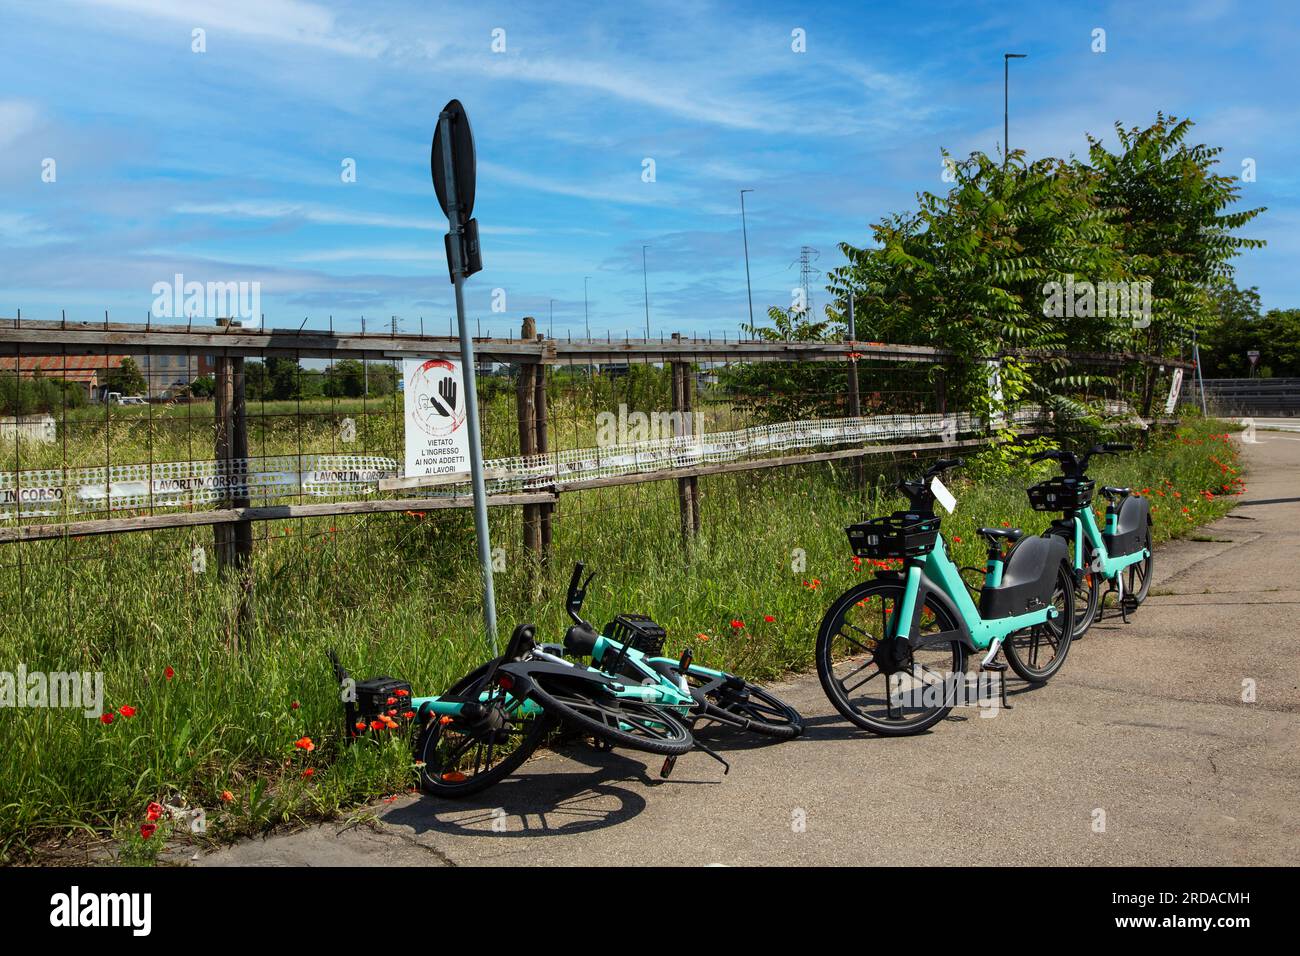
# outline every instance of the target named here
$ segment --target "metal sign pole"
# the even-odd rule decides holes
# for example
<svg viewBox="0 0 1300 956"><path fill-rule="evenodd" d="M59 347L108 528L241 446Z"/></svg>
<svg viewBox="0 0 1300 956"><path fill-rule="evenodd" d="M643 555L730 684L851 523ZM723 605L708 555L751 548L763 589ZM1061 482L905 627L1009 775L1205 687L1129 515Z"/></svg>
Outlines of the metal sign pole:
<svg viewBox="0 0 1300 956"><path fill-rule="evenodd" d="M462 252L463 227L459 213L450 115L445 109L439 116L443 165L445 171L449 226L452 238L449 247L458 323L463 382L466 399L466 419L470 442L470 466L473 492L476 532L484 589L484 615L487 637L494 656L497 652L497 622L491 549L489 533L473 347L472 339L468 333L463 294L465 271Z"/></svg>
<svg viewBox="0 0 1300 956"><path fill-rule="evenodd" d="M1195 331L1193 337L1193 360L1196 372L1201 408L1203 417L1208 417L1207 405L1199 352L1199 348Z"/></svg>

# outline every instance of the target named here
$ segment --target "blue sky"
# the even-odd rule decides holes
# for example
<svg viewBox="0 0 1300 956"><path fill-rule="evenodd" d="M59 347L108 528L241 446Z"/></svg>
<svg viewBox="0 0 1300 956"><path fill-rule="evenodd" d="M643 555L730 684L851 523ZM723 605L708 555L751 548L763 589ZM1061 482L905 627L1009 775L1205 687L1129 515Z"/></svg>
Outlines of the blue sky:
<svg viewBox="0 0 1300 956"><path fill-rule="evenodd" d="M586 275L592 332L637 335L644 326L641 245L646 244L653 332L735 332L748 313L738 191L745 186L755 311L789 303L801 245L816 247L820 271L840 263L837 242L866 243L869 223L913 204L917 190L942 190L940 151L998 150L1002 136L1002 52L1029 53L1012 65L1011 142L1034 156L1083 154L1086 131L1105 136L1115 122L1146 125L1159 110L1196 119L1195 139L1223 146L1224 170L1237 175L1247 157L1257 165L1244 202L1270 210L1245 231L1270 245L1239 260L1240 284L1259 286L1266 307L1300 306L1300 179L1295 78L1300 16L1289 3L1109 3L1087 2L835 3L457 4L280 0L102 0L8 3L0 20L0 315L97 319L145 320L155 284L181 272L188 281L259 281L268 326L352 327L398 319L404 330L446 331L454 304L441 249L445 227L430 185L427 154L438 108L453 96L467 105L479 148L478 202L485 270L467 283L468 311L487 333L517 332L520 315L534 313L545 331L553 305L555 334L582 335ZM343 160L356 161L356 183L342 182ZM192 52L193 29L205 30L206 52ZM1095 28L1105 29L1106 52L1092 52ZM492 312L492 290L504 289L505 312ZM55 182L41 181L46 158L55 159ZM794 30L804 30L806 52L792 50ZM505 52L493 51L493 30L504 30ZM642 181L645 159L654 160L655 182Z"/></svg>

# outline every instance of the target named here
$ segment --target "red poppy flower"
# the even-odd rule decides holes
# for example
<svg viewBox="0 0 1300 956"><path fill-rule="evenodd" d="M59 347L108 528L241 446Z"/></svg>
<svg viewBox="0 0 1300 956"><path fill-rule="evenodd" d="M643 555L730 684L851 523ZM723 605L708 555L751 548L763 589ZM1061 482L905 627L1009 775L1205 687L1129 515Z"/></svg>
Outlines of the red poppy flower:
<svg viewBox="0 0 1300 956"><path fill-rule="evenodd" d="M291 704L291 710L298 710L300 707L300 701L294 700Z"/></svg>
<svg viewBox="0 0 1300 956"><path fill-rule="evenodd" d="M112 712L105 712L98 717L103 724L110 724L114 721L115 717Z"/></svg>
<svg viewBox="0 0 1300 956"><path fill-rule="evenodd" d="M139 833L146 840L150 839L157 830L157 825L154 823L145 823L141 825Z"/></svg>
<svg viewBox="0 0 1300 956"><path fill-rule="evenodd" d="M697 634L697 639L704 642L708 642L710 639L709 635L702 633Z"/></svg>
<svg viewBox="0 0 1300 956"><path fill-rule="evenodd" d="M954 536L953 541L958 544L962 543L962 538L959 536Z"/></svg>
<svg viewBox="0 0 1300 956"><path fill-rule="evenodd" d="M371 730L378 731L384 729L385 725L382 721L378 720L372 720L369 725Z"/></svg>
<svg viewBox="0 0 1300 956"><path fill-rule="evenodd" d="M165 812L163 806L155 802L150 802L146 809L146 817L148 821L156 821L160 819Z"/></svg>
<svg viewBox="0 0 1300 956"><path fill-rule="evenodd" d="M772 623L776 620L774 616L769 614L764 616L763 620L768 623Z"/></svg>
<svg viewBox="0 0 1300 956"><path fill-rule="evenodd" d="M308 737L305 736L294 742L294 746L309 753L315 750L315 743Z"/></svg>
<svg viewBox="0 0 1300 956"><path fill-rule="evenodd" d="M234 798L233 794L228 790L223 790L220 796L221 801L225 803L232 802Z"/></svg>
<svg viewBox="0 0 1300 956"><path fill-rule="evenodd" d="M741 629L745 626L743 620L738 619L734 619L730 622L730 626L734 629Z"/></svg>
<svg viewBox="0 0 1300 956"><path fill-rule="evenodd" d="M125 705L119 708L118 712L122 717L127 718L135 716L137 712L135 708L129 705Z"/></svg>
<svg viewBox="0 0 1300 956"><path fill-rule="evenodd" d="M307 778L311 778L314 774L314 769L309 767L302 771L302 777Z"/></svg>
<svg viewBox="0 0 1300 956"><path fill-rule="evenodd" d="M403 697L410 696L410 691L405 689L399 689L394 692L397 697Z"/></svg>
<svg viewBox="0 0 1300 956"><path fill-rule="evenodd" d="M170 665L164 668L164 675L165 679L169 681L173 679L175 675L174 669Z"/></svg>

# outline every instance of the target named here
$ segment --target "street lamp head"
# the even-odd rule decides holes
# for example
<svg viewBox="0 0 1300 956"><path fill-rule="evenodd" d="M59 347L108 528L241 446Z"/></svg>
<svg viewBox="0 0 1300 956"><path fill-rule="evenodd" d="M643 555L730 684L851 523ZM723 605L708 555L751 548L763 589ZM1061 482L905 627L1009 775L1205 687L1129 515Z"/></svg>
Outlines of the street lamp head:
<svg viewBox="0 0 1300 956"><path fill-rule="evenodd" d="M1027 58L1027 54L1008 53L1004 53L1004 59L1017 58Z"/></svg>

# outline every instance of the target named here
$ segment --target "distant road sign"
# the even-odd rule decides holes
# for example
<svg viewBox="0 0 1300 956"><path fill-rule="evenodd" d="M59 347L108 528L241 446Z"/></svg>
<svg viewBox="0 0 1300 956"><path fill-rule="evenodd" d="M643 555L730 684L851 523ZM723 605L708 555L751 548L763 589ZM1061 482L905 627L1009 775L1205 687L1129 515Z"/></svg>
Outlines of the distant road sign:
<svg viewBox="0 0 1300 956"><path fill-rule="evenodd" d="M455 179L455 189L458 206L455 217L464 225L472 216L475 199L476 169L476 157L472 131L465 111L459 100L451 99L441 112L449 114L451 133L451 148ZM435 127L430 156L431 172L437 198L445 215L452 218L447 196L443 146L441 141L442 127L440 123Z"/></svg>

